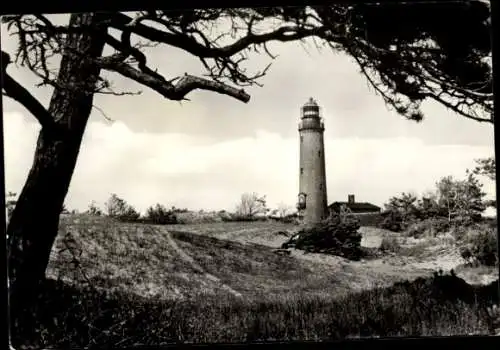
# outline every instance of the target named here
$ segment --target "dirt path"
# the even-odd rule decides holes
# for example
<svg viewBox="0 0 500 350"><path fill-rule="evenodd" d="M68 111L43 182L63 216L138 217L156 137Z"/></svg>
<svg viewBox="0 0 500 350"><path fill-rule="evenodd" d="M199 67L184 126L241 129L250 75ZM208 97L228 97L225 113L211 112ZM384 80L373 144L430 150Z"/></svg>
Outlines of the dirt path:
<svg viewBox="0 0 500 350"><path fill-rule="evenodd" d="M240 229L238 230L225 232L214 234L211 236L218 238L216 239L231 240L241 240L247 237L248 236L259 232L262 231L262 228L243 228L245 229Z"/></svg>
<svg viewBox="0 0 500 350"><path fill-rule="evenodd" d="M217 277L213 275L206 272L200 265L195 262L193 258L186 253L183 249L179 247L168 231L166 237L167 241L171 247L175 250L181 259L190 264L193 269L197 272L204 275L205 278L212 282L216 283L220 285L222 289L237 297L242 297L242 294L233 289L229 286L225 284Z"/></svg>

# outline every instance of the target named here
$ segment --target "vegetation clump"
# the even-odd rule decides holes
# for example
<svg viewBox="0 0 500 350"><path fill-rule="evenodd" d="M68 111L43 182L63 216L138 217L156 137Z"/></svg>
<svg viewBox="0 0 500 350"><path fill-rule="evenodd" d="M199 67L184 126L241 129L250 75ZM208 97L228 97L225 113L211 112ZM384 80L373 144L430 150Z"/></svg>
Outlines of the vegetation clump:
<svg viewBox="0 0 500 350"><path fill-rule="evenodd" d="M121 221L128 222L132 222L136 221L140 217L140 213L138 212L130 205L123 199L114 194L113 193L106 203L106 210L109 217L115 218Z"/></svg>
<svg viewBox="0 0 500 350"><path fill-rule="evenodd" d="M401 246L398 241L396 237L388 236L387 236L382 239L379 249L384 252L397 253L401 251Z"/></svg>
<svg viewBox="0 0 500 350"><path fill-rule="evenodd" d="M302 229L281 246L283 248L288 248L292 247L310 252L322 253L340 256L352 260L358 260L362 257L361 241L362 235L357 231L360 227L358 219L351 215L342 216L334 213L325 220L308 228Z"/></svg>
<svg viewBox="0 0 500 350"><path fill-rule="evenodd" d="M489 334L490 319L484 307L498 302L496 282L486 286L472 287L456 276L439 274L433 277L401 282L385 288L377 288L338 298L333 297L315 298L302 295L285 299L261 298L257 301L245 299L234 300L208 295L194 297L183 301L146 298L123 292L115 292L80 286L70 286L61 281L47 280L43 282L37 305L22 312L23 322L13 329L13 344L20 348L87 347L148 345L155 346L178 343L239 342L265 340L341 340L349 337L370 336L422 336L478 334Z"/></svg>
<svg viewBox="0 0 500 350"><path fill-rule="evenodd" d="M471 264L477 264L487 266L498 266L498 259L497 228L493 229L488 229L479 231L474 234L467 237L466 240L466 246L460 250L461 256Z"/></svg>
<svg viewBox="0 0 500 350"><path fill-rule="evenodd" d="M164 206L158 203L154 206L149 207L146 211L146 214L144 218L144 223L150 223L160 225L171 224L175 224L178 222L176 214L171 210L169 210Z"/></svg>
<svg viewBox="0 0 500 350"><path fill-rule="evenodd" d="M442 177L435 185L435 189L427 193L420 198L415 194L403 192L400 196L392 196L385 205L385 209L382 215L383 219L379 227L395 232L403 232L408 236L418 238L425 236L434 237L442 233L453 231L456 239L462 239L464 229L474 226L484 221L482 214L488 206L495 206L494 201L483 199L487 195L483 190L483 185L476 176L482 175L487 171L492 172L489 168L485 170L484 159L477 159L478 167L472 171L466 169L466 176L462 179L456 179L451 176Z"/></svg>

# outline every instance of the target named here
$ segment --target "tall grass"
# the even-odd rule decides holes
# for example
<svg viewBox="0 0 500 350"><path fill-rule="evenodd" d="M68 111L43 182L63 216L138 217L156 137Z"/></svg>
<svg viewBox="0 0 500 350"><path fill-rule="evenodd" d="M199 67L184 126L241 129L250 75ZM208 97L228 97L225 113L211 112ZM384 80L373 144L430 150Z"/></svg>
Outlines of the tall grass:
<svg viewBox="0 0 500 350"><path fill-rule="evenodd" d="M198 294L184 300L165 300L141 298L133 294L112 292L86 287L71 287L59 281L47 280L41 292L38 304L16 318L20 321L14 331L14 346L19 347L65 347L163 345L171 343L242 342L265 340L337 340L352 337L488 334L487 319L480 304L495 302L496 289L490 285L489 290L475 290L456 277L442 276L395 284L388 288L379 288L338 298L331 296L289 295L285 298L261 296L257 299L240 299L229 296L220 297Z"/></svg>
<svg viewBox="0 0 500 350"><path fill-rule="evenodd" d="M48 271L55 278L45 281L37 305L14 317L15 322L13 345L17 347L71 347L161 345L173 343L240 342L267 340L336 340L353 337L488 334L488 319L483 311L483 304L498 303L496 283L478 290L454 276L441 276L396 284L387 288L377 288L352 294L354 284L372 280L365 271L340 264L336 267L309 263L274 254L272 250L261 245L245 244L217 238L227 232L242 231L241 235L260 235L283 228L274 224L262 223L235 223L186 225L183 229L196 232L174 232L175 226L158 226L116 223L107 219L82 216L64 221ZM167 230L180 248L187 252L202 269L243 294L243 299L209 286L201 273L195 273L168 242ZM72 237L77 251L56 252L66 247L66 231ZM84 272L85 278L71 276L74 271ZM78 268L71 266L76 255ZM72 284L57 280L57 275ZM410 278L410 271L405 271L406 278ZM154 290L146 297L148 288ZM416 253L421 254L422 246ZM153 282L154 288L147 287Z"/></svg>

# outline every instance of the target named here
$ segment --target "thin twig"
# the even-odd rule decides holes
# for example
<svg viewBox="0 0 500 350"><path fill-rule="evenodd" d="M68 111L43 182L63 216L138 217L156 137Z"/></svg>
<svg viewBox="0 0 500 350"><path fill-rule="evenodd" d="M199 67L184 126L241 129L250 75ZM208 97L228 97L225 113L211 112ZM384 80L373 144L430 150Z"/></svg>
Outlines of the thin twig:
<svg viewBox="0 0 500 350"><path fill-rule="evenodd" d="M99 107L95 105L92 106L92 107L99 111L104 118L108 121L112 123L116 121L106 115L106 113Z"/></svg>

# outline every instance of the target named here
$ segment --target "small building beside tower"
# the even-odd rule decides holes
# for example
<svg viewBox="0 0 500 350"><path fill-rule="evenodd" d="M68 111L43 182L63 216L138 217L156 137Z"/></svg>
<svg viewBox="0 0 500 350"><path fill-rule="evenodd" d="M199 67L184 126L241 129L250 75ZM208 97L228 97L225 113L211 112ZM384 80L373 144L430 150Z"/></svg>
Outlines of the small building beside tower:
<svg viewBox="0 0 500 350"><path fill-rule="evenodd" d="M381 214L381 208L371 203L365 202L355 202L355 194L349 194L347 202L339 201L332 202L329 206L329 212L340 213L342 208L348 209L350 213L362 215L363 214Z"/></svg>

